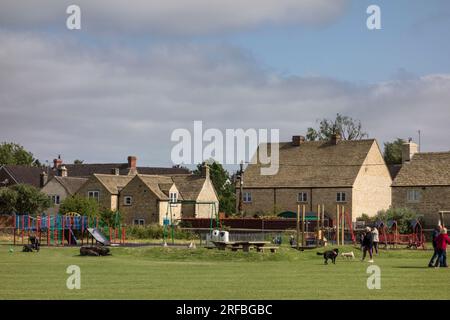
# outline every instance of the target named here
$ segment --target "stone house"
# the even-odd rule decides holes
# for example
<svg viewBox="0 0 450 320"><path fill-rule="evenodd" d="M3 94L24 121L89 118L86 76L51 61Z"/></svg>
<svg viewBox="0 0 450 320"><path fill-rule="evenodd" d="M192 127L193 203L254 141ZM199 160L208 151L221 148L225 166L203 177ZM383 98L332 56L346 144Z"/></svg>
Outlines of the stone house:
<svg viewBox="0 0 450 320"><path fill-rule="evenodd" d="M126 223L131 224L145 224L156 223L163 224L163 221L166 216L170 219L170 213L173 220L178 220L183 217L197 217L199 218L210 217L212 205L209 203L213 202L218 210L218 197L209 176L209 169L204 169L201 175L172 175L168 176L154 175L144 175L138 174L121 190L119 207Z"/></svg>
<svg viewBox="0 0 450 320"><path fill-rule="evenodd" d="M68 197L73 196L88 179L79 177L66 177L54 176L49 180L41 190L43 192L48 195L52 202L53 206L45 211L45 213L51 215L59 213L59 207L61 202Z"/></svg>
<svg viewBox="0 0 450 320"><path fill-rule="evenodd" d="M317 212L317 205L324 205L326 215L331 218L335 217L337 204L343 204L353 219L363 214L373 216L380 210L389 208L391 204L391 187L392 179L376 140L372 139L349 141L341 140L339 135L334 135L330 141L307 141L301 136L294 136L291 142L267 145L268 152L275 147L279 148L279 171L274 175L261 175L260 168L264 166L258 161L254 164L248 164L243 176L243 210L246 215L278 214L287 211L296 212L298 204L306 206L306 211ZM240 188L236 187L236 194L238 200L240 196Z"/></svg>
<svg viewBox="0 0 450 320"><path fill-rule="evenodd" d="M437 224L439 219L438 215L438 211L450 211L450 152L418 152L418 145L412 142L403 144L402 160L403 164L392 185L392 207L399 208L408 208L413 210L424 217L425 227L430 228Z"/></svg>
<svg viewBox="0 0 450 320"><path fill-rule="evenodd" d="M80 196L91 198L95 200L99 203L100 208L104 208L112 210L119 210L119 200L120 190L124 188L133 178L135 176L129 175L96 174L93 174L78 190L76 194Z"/></svg>

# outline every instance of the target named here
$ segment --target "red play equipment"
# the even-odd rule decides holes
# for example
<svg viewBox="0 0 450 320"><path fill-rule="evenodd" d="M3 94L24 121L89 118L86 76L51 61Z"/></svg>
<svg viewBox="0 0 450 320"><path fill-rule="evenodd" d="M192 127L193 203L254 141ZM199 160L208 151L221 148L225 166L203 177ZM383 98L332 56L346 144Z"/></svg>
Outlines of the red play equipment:
<svg viewBox="0 0 450 320"><path fill-rule="evenodd" d="M423 232L423 228L419 220L415 219L410 221L412 233L406 234L400 234L398 230L398 225L396 220L390 220L385 223L381 221L377 223L379 231L379 240L380 244L385 244L385 248L388 248L388 244L392 248L397 248L398 245L406 245L407 248L415 249L420 248L425 249L425 237Z"/></svg>

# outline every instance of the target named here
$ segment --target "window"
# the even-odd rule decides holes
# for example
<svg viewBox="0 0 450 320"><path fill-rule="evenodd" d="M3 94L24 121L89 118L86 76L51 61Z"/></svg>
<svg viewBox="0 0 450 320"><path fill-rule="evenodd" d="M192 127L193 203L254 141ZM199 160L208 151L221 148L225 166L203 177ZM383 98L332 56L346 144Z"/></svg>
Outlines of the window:
<svg viewBox="0 0 450 320"><path fill-rule="evenodd" d="M407 201L410 202L419 202L420 200L420 191L418 190L408 190L407 193Z"/></svg>
<svg viewBox="0 0 450 320"><path fill-rule="evenodd" d="M134 219L133 223L135 224L133 225L141 225L141 226L145 225L145 220L143 219Z"/></svg>
<svg viewBox="0 0 450 320"><path fill-rule="evenodd" d="M51 200L54 205L59 205L60 203L60 196L58 195L51 195Z"/></svg>
<svg viewBox="0 0 450 320"><path fill-rule="evenodd" d="M125 196L124 199L124 205L129 206L133 205L132 204L132 196Z"/></svg>
<svg viewBox="0 0 450 320"><path fill-rule="evenodd" d="M97 201L98 203L99 199L99 191L88 191L88 197L89 199L93 199Z"/></svg>
<svg viewBox="0 0 450 320"><path fill-rule="evenodd" d="M252 201L252 196L250 192L244 192L243 195L243 202L246 203L251 203Z"/></svg>
<svg viewBox="0 0 450 320"><path fill-rule="evenodd" d="M176 203L177 201L177 193L175 192L170 192L169 195L169 199L170 203Z"/></svg>
<svg viewBox="0 0 450 320"><path fill-rule="evenodd" d="M297 202L307 202L308 200L308 196L306 192L300 192L299 194L298 192L297 198Z"/></svg>
<svg viewBox="0 0 450 320"><path fill-rule="evenodd" d="M346 193L344 192L337 192L336 201L339 202L346 202Z"/></svg>

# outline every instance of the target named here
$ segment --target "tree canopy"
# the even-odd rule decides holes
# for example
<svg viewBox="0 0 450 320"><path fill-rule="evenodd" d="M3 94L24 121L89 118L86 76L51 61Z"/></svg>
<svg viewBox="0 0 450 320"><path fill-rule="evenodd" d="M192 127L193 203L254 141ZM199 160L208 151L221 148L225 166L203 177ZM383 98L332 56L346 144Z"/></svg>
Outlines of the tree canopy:
<svg viewBox="0 0 450 320"><path fill-rule="evenodd" d="M333 134L340 134L343 140L360 140L368 137L367 133L363 131L361 122L352 118L347 116L343 116L338 113L334 120L324 119L320 120L318 129L315 129L310 127L307 131L306 139L310 141L321 140L329 140Z"/></svg>
<svg viewBox="0 0 450 320"><path fill-rule="evenodd" d="M51 201L48 196L35 187L24 184L18 184L9 187L0 189L0 213L10 214L14 213L35 215L40 214L47 209L51 207Z"/></svg>
<svg viewBox="0 0 450 320"><path fill-rule="evenodd" d="M60 211L59 213L64 215L70 212L75 212L81 215L85 215L91 217L95 217L99 216L100 212L99 205L94 199L90 199L76 195L75 196L66 198L61 202L60 207Z"/></svg>
<svg viewBox="0 0 450 320"><path fill-rule="evenodd" d="M398 138L395 141L391 142L385 142L384 145L384 159L387 165L388 164L401 164L402 162L402 146L405 140Z"/></svg>
<svg viewBox="0 0 450 320"><path fill-rule="evenodd" d="M18 144L14 143L4 142L0 144L0 165L40 165L39 161L33 157L32 153L24 149L24 147Z"/></svg>

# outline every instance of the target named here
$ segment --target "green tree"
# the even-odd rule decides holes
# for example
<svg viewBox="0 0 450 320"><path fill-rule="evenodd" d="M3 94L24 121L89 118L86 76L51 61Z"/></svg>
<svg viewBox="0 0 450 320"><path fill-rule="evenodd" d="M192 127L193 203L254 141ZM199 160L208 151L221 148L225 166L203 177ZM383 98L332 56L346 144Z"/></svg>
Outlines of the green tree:
<svg viewBox="0 0 450 320"><path fill-rule="evenodd" d="M29 185L23 184L18 184L10 187L9 188L17 193L17 198L14 207L16 213L21 214L27 214L34 215L41 214L45 210L51 207L52 205L51 201L47 195L39 190L39 189Z"/></svg>
<svg viewBox="0 0 450 320"><path fill-rule="evenodd" d="M335 120L331 120L325 119L320 120L318 129L311 128L311 127L307 129L306 139L310 141L323 140L329 140L333 134L340 134L343 140L360 140L364 138L368 137L368 134L362 130L362 126L360 120L355 120L347 116L343 116L338 113L336 116Z"/></svg>
<svg viewBox="0 0 450 320"><path fill-rule="evenodd" d="M38 165L39 161L33 158L33 154L27 151L21 145L14 143L10 143L4 142L0 144L0 165Z"/></svg>
<svg viewBox="0 0 450 320"><path fill-rule="evenodd" d="M18 195L17 191L13 190L10 188L0 188L0 214L12 214L15 212L15 208L18 197Z"/></svg>
<svg viewBox="0 0 450 320"><path fill-rule="evenodd" d="M210 170L210 177L214 187L218 195L219 201L219 209L227 214L235 213L235 203L236 199L234 186L231 181L230 176L227 170L225 170L221 164L213 160L210 160L206 162L209 166ZM196 170L194 170L194 174L200 174L202 169L203 164L198 164Z"/></svg>
<svg viewBox="0 0 450 320"><path fill-rule="evenodd" d="M391 142L385 142L384 145L384 159L387 165L388 164L401 164L402 162L402 146L405 140L398 138L395 141Z"/></svg>
<svg viewBox="0 0 450 320"><path fill-rule="evenodd" d="M78 159L74 160L73 164L78 165L83 164L84 160L83 160Z"/></svg>
<svg viewBox="0 0 450 320"><path fill-rule="evenodd" d="M93 199L90 199L76 195L72 197L68 197L61 202L60 207L60 214L66 214L70 212L75 212L81 215L85 215L91 217L98 217L100 211L98 202Z"/></svg>
<svg viewBox="0 0 450 320"><path fill-rule="evenodd" d="M103 223L110 227L117 226L122 222L122 218L119 211L112 210L107 208L103 208L100 212L100 218Z"/></svg>
<svg viewBox="0 0 450 320"><path fill-rule="evenodd" d="M419 218L416 212L410 209L406 208L389 208L391 209L379 211L377 214L377 220L382 220L380 221L386 222L390 220L394 220L397 222L399 233L407 233L411 232L411 228L410 221Z"/></svg>

